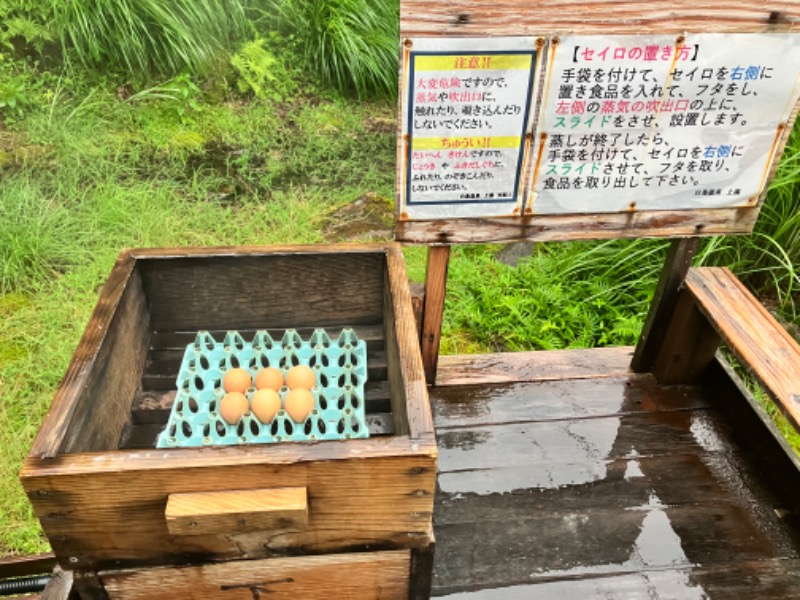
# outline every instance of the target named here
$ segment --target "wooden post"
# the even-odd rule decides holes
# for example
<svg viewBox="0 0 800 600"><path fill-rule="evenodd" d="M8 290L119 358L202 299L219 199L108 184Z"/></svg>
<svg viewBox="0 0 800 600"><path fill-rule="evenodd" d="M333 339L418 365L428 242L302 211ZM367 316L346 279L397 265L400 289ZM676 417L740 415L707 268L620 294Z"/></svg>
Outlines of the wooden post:
<svg viewBox="0 0 800 600"><path fill-rule="evenodd" d="M676 307L680 287L690 267L698 245L699 238L680 238L672 241L667 253L665 263L650 306L648 315L636 347L631 363L631 368L634 372L641 373L650 371L664 342L669 324Z"/></svg>
<svg viewBox="0 0 800 600"><path fill-rule="evenodd" d="M692 294L684 288L678 295L676 307L662 345L652 366L652 374L661 385L694 384L699 380L713 360L721 338L698 308Z"/></svg>
<svg viewBox="0 0 800 600"><path fill-rule="evenodd" d="M428 250L423 317L420 345L426 381L430 385L434 385L436 376L446 289L446 283L450 252L450 246L430 246Z"/></svg>
<svg viewBox="0 0 800 600"><path fill-rule="evenodd" d="M411 551L411 558L409 588L408 600L429 600L432 586L435 545L433 530L431 527L430 536L430 541L427 546L420 548L416 548Z"/></svg>

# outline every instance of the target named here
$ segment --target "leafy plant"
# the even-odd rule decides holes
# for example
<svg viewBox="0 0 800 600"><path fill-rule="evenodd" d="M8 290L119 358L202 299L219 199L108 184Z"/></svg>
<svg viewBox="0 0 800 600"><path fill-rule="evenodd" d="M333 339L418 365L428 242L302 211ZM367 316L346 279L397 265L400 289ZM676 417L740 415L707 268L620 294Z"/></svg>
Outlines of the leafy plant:
<svg viewBox="0 0 800 600"><path fill-rule="evenodd" d="M23 80L19 76L5 81L0 80L0 115L10 115L13 117L19 117L24 113L24 108L28 101Z"/></svg>
<svg viewBox="0 0 800 600"><path fill-rule="evenodd" d="M36 0L0 0L0 46L8 50L16 50L18 45L24 48L32 48L41 52L46 44L54 39L51 30L52 11L49 3Z"/></svg>
<svg viewBox="0 0 800 600"><path fill-rule="evenodd" d="M173 75L187 68L197 73L204 73L218 63L220 57L242 37L247 28L244 10L240 0L173 0L169 2L158 0L72 0L68 2L54 2L55 26L61 34L62 45L67 49L71 48L78 61L88 67L103 70L121 70L133 77L140 78L152 74Z"/></svg>
<svg viewBox="0 0 800 600"><path fill-rule="evenodd" d="M263 37L244 43L239 52L232 56L230 62L237 75L237 90L243 94L252 93L256 98L277 101L282 101L289 97L296 89L295 78L286 66L285 61L277 58L275 54L264 47L267 42ZM270 47L280 46L282 42L281 38L274 33L270 35Z"/></svg>
<svg viewBox="0 0 800 600"><path fill-rule="evenodd" d="M373 94L392 97L396 94L397 80L399 1L393 0L261 0L266 5L267 21L280 30L297 35L306 68L320 77L322 81L342 91L354 92L360 98Z"/></svg>
<svg viewBox="0 0 800 600"><path fill-rule="evenodd" d="M172 113L184 124L188 122L191 115L201 112L204 108L201 99L202 91L192 80L189 74L184 72L169 81L133 94L124 101L128 103L135 103L149 101L159 101L164 109Z"/></svg>

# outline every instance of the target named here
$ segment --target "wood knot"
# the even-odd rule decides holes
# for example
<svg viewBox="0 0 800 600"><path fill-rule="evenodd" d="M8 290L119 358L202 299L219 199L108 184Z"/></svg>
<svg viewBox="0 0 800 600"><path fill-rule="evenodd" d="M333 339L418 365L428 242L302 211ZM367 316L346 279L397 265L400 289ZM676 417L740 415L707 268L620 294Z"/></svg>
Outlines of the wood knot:
<svg viewBox="0 0 800 600"><path fill-rule="evenodd" d="M785 13L778 11L771 11L767 20L768 24L774 25L781 24L786 24L790 23L790 20Z"/></svg>
<svg viewBox="0 0 800 600"><path fill-rule="evenodd" d="M458 25L463 25L467 24L471 22L471 18L469 14L463 13L461 13L457 15L455 23Z"/></svg>

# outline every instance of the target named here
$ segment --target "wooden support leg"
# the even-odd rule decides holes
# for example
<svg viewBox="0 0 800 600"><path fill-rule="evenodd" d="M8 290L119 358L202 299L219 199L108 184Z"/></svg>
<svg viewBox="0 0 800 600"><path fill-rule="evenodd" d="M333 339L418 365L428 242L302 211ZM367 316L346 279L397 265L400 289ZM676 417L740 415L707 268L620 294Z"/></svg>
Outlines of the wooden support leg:
<svg viewBox="0 0 800 600"><path fill-rule="evenodd" d="M411 555L411 562L408 600L427 600L430 598L433 576L433 566L435 546L435 541L431 530L430 543L425 547L412 550Z"/></svg>
<svg viewBox="0 0 800 600"><path fill-rule="evenodd" d="M73 576L73 587L78 593L81 600L110 600L96 572L75 572Z"/></svg>
<svg viewBox="0 0 800 600"><path fill-rule="evenodd" d="M680 292L673 317L669 324L664 340L652 368L652 374L661 385L690 384L697 382L714 359L714 355L721 341L719 335L698 308L692 294L685 289Z"/></svg>
<svg viewBox="0 0 800 600"><path fill-rule="evenodd" d="M441 336L442 321L446 291L446 283L450 252L450 246L430 246L428 252L424 304L421 341L421 352L426 380L429 385L435 384L436 373Z"/></svg>
<svg viewBox="0 0 800 600"><path fill-rule="evenodd" d="M664 267L653 298L645 324L637 344L631 364L631 368L634 372L641 373L650 372L667 334L668 325L676 307L680 287L690 267L698 245L698 238L683 238L674 240L668 251Z"/></svg>

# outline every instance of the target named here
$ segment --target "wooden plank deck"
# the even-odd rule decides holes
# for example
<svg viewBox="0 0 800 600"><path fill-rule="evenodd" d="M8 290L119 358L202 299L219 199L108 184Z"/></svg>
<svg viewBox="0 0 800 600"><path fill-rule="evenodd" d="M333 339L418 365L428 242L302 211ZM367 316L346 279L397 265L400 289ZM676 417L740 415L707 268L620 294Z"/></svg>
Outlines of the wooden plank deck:
<svg viewBox="0 0 800 600"><path fill-rule="evenodd" d="M441 357L440 376L453 364L461 368L461 378L439 377L446 384L430 389L439 449L439 474L434 515L436 540L433 594L454 599L625 598L800 598L800 535L784 499L769 486L750 449L743 447L735 429L751 427L747 422L731 423L724 394L702 387L659 387L651 376L628 373L621 365L630 357L624 351L593 353L604 365L602 376L592 366L576 371L574 361L563 379L553 379L555 364L539 354L511 354L506 364L502 355L473 359L470 377L464 377L464 357ZM515 371L523 381L512 381Z"/></svg>

